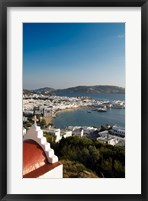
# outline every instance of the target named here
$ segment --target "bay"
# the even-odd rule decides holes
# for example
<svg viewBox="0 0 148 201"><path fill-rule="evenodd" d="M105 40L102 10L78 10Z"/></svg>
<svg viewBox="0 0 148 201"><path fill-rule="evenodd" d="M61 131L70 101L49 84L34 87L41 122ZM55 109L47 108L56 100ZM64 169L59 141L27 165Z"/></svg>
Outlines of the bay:
<svg viewBox="0 0 148 201"><path fill-rule="evenodd" d="M108 109L108 111L106 112L102 112L92 111L89 114L87 109L77 109L79 110L71 111L61 112L61 113L57 115L57 116L54 120L54 125L58 128L64 128L68 126L92 126L99 127L102 125L108 124L112 125L116 124L120 126L125 127L125 110L123 109Z"/></svg>
<svg viewBox="0 0 148 201"><path fill-rule="evenodd" d="M102 125L108 124L112 125L116 124L120 126L125 127L125 109L111 109L113 108L109 109L108 108L107 112L103 112L93 111L90 109L79 109L72 111L67 111L59 113L55 118L54 117L53 124L58 128L64 128L68 126L90 126L99 127ZM97 100L110 100L108 101L119 100L124 101L125 99L125 94L88 94L76 93L74 94L59 94L62 96L74 97L79 96L85 96L90 97Z"/></svg>

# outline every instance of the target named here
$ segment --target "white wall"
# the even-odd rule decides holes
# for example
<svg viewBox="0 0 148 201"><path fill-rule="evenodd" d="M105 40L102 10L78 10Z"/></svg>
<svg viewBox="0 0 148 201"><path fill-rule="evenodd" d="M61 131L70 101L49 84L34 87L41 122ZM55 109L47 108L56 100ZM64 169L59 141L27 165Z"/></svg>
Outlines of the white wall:
<svg viewBox="0 0 148 201"><path fill-rule="evenodd" d="M52 178L60 178L58 179L63 178L63 165L62 164L58 166L48 172L43 175L37 178L47 178L45 179Z"/></svg>

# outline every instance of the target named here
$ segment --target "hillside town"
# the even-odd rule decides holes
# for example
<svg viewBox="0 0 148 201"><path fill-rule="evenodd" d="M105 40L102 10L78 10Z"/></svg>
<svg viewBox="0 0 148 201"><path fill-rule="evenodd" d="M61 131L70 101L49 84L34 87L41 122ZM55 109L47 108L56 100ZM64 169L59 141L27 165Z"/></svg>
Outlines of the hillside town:
<svg viewBox="0 0 148 201"><path fill-rule="evenodd" d="M38 115L39 118L37 120L39 124L44 119L46 119L45 125L46 125L43 129L44 133L48 134L55 136L55 142L59 142L62 138L62 137L66 138L71 136L75 136L86 137L97 140L100 142L109 144L115 146L125 146L125 129L117 125L104 125L98 128L94 127L86 126L69 126L63 129L55 128L52 123L52 119L56 117L57 113L64 111L71 110L75 110L81 108L87 108L88 112L94 111L99 112L107 112L107 110L111 108L118 109L125 109L125 101L119 101L121 100L113 101L108 101L96 100L89 97L77 97L55 96L47 96L40 94L34 94L32 95L24 95L23 98L23 134L26 134L26 132L29 128L30 124L28 126L24 126L29 121L31 117Z"/></svg>
<svg viewBox="0 0 148 201"><path fill-rule="evenodd" d="M34 113L34 109L36 109L36 114L42 114L45 116L50 116L55 117L53 116L57 113L56 112L67 109L76 109L82 107L87 107L93 110L97 110L101 108L110 109L108 108L123 109L125 108L125 101L115 100L117 101L110 101L96 100L89 97L77 97L57 96L46 96L42 95L34 94L32 95L23 95L23 110L24 114L32 114Z"/></svg>

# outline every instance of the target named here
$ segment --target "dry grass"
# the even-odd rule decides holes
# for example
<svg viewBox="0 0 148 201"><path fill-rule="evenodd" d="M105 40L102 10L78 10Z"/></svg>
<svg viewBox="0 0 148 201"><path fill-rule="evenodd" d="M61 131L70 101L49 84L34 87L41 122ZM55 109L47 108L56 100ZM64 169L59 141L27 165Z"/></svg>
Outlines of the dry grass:
<svg viewBox="0 0 148 201"><path fill-rule="evenodd" d="M61 160L61 162L63 165L63 177L66 178L98 178L98 177L95 173L88 169L82 164L74 161L65 160Z"/></svg>
<svg viewBox="0 0 148 201"><path fill-rule="evenodd" d="M47 125L50 124L52 124L52 117L44 117L43 119L45 120Z"/></svg>

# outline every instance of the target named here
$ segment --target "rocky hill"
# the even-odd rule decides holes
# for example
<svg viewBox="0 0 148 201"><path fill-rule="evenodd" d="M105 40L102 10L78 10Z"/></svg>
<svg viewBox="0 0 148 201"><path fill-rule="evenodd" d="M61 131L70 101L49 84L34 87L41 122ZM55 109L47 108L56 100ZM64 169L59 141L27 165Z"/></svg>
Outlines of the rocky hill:
<svg viewBox="0 0 148 201"><path fill-rule="evenodd" d="M60 93L58 92L62 93L60 92L65 93L78 93L93 94L97 94L104 93L102 94L108 93L106 94L117 93L125 93L125 89L121 87L115 86L101 85L97 85L95 86L80 86L64 89L56 90L55 93Z"/></svg>
<svg viewBox="0 0 148 201"><path fill-rule="evenodd" d="M52 93L56 90L54 89L49 87L46 87L42 88L31 90L32 93L40 94L45 95L49 95L54 94Z"/></svg>
<svg viewBox="0 0 148 201"><path fill-rule="evenodd" d="M75 94L79 93L88 94L118 94L124 94L125 92L125 88L120 87L116 86L106 85L97 85L95 86L79 86L63 89L55 89L48 87L41 88L32 90L24 90L24 93L29 94L33 93L47 95L59 95L64 93L65 94Z"/></svg>

